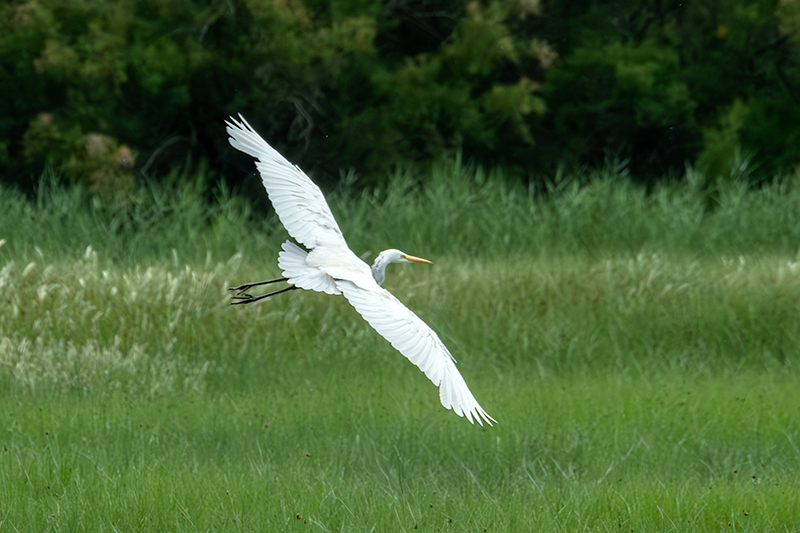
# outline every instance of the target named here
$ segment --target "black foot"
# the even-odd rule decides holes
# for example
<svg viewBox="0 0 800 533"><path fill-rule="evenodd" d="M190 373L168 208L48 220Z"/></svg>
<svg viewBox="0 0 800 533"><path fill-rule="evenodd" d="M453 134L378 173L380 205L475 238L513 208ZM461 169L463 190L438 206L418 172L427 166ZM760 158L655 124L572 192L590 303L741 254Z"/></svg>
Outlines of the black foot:
<svg viewBox="0 0 800 533"><path fill-rule="evenodd" d="M241 291L232 298L239 301L231 302L231 305L235 305L252 303L282 293L299 288L293 285L283 289L259 296L254 296L248 293L242 292L254 284L244 284L242 289L237 288L233 288L229 290L239 290ZM255 285L264 284L262 283L258 283Z"/></svg>
<svg viewBox="0 0 800 533"><path fill-rule="evenodd" d="M285 281L289 278L279 278L277 279L269 280L257 282L252 282L248 283L235 287L229 287L228 291L237 291L242 293L248 289L257 286L275 283Z"/></svg>

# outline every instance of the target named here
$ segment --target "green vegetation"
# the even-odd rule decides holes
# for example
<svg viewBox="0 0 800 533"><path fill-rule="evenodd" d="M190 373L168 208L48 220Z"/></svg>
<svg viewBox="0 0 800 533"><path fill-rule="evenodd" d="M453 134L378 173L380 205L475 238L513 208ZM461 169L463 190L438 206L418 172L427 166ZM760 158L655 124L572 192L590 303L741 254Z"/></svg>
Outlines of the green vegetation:
<svg viewBox="0 0 800 533"><path fill-rule="evenodd" d="M140 174L157 181L178 167L193 175L204 163L227 175L237 162L224 141L222 120L242 112L261 134L305 169L317 168L335 182L339 169L351 167L377 181L395 166L422 165L459 152L488 166L503 165L524 177L565 166L571 172L586 165L596 169L613 160L628 161L635 177L653 182L668 173L681 173L687 161L716 179L747 161L755 180L798 171L800 156L800 6L795 0L615 0L406 0L388 3L382 0L231 0L224 2L173 0L8 0L0 4L0 124L0 177L30 189L47 164L66 169L65 177L107 195L135 189Z"/></svg>
<svg viewBox="0 0 800 533"><path fill-rule="evenodd" d="M483 261L495 257L577 253L595 256L611 253L665 252L690 257L761 253L794 255L800 242L800 191L794 178L778 178L756 189L748 184L746 178L710 181L694 170L674 183L666 182L650 192L630 182L624 169L609 168L603 171L556 176L543 192L521 185L499 172L489 172L456 163L435 165L427 176L399 172L387 177L388 186L364 192L352 176L332 191L324 191L351 248L371 259L382 249L394 247L425 255ZM210 180L202 177L183 185L152 187L127 197L118 204L105 204L79 187L61 188L51 174L40 183L34 202L12 189L0 188L0 236L7 241L2 252L19 262L40 260L42 255L77 258L91 245L103 261L134 265L146 260L195 265L220 262L241 251L264 268L271 268L285 233L276 218L253 211L252 205L220 186L210 204L202 194ZM253 176L254 194L264 195L260 185Z"/></svg>
<svg viewBox="0 0 800 533"><path fill-rule="evenodd" d="M366 256L393 245L436 261L434 267L393 266L386 286L436 329L453 352L472 391L498 423L494 428L473 426L440 407L434 386L365 324L343 299L298 291L253 307L229 308L228 285L277 275L275 256L284 234L273 217L262 218L245 204L221 191L209 205L194 187L144 191L123 209L105 206L79 190L43 185L34 201L4 188L0 201L0 530L45 531L287 531L579 531L792 531L800 528L800 391L798 379L800 275L797 186L780 180L767 188L666 186L647 194L619 179L563 179L546 197L467 169L439 167L422 188L409 176L395 176L389 189L365 195L343 187L328 197L352 248Z"/></svg>

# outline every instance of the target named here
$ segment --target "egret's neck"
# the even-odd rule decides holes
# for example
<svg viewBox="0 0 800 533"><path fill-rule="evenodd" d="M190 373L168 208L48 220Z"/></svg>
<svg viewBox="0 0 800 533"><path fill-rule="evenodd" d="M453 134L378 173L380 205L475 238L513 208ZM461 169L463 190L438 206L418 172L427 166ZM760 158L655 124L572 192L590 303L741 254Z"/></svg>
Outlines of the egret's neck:
<svg viewBox="0 0 800 533"><path fill-rule="evenodd" d="M385 280L385 273L386 267L389 263L383 254L380 254L375 260L371 268L372 275L378 285L381 286Z"/></svg>

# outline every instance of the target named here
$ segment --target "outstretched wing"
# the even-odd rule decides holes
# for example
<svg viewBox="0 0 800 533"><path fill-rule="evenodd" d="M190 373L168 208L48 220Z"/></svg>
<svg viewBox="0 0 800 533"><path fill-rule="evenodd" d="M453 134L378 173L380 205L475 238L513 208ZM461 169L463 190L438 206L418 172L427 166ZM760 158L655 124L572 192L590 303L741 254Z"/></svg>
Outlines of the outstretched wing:
<svg viewBox="0 0 800 533"><path fill-rule="evenodd" d="M389 292L375 284L375 288L366 289L348 280L337 280L337 286L351 304L374 329L414 364L418 366L433 383L439 387L440 399L444 407L452 410L460 416L464 416L473 424L475 420L482 425L484 420L490 425L496 421L483 410L474 397L455 365L455 361L446 347L433 330Z"/></svg>
<svg viewBox="0 0 800 533"><path fill-rule="evenodd" d="M226 122L229 141L233 147L258 159L257 167L261 175L263 184L279 218L290 235L309 249L322 245L340 245L347 246L343 236L321 191L300 168L290 163L280 154L262 139L240 114L240 122L232 117Z"/></svg>

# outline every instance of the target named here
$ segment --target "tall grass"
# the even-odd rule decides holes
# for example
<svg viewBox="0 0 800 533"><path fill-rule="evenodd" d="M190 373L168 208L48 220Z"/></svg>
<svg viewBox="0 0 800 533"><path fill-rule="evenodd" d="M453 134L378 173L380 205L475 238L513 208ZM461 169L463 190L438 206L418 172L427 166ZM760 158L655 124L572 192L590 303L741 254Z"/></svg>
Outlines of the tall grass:
<svg viewBox="0 0 800 533"><path fill-rule="evenodd" d="M800 242L800 192L793 181L780 180L755 190L736 182L721 184L712 194L690 182L666 183L649 192L610 170L583 176L560 178L544 193L509 182L501 175L488 175L481 170L471 170L456 166L436 168L422 189L415 188L413 178L401 175L391 181L388 189L351 202L343 201L347 232L365 240L364 245L379 248L392 242L404 241L439 254L466 257L483 257L546 252L637 253L643 249L686 254L735 254L765 251L793 253Z"/></svg>
<svg viewBox="0 0 800 533"><path fill-rule="evenodd" d="M41 260L42 256L76 258L81 256L88 246L100 253L100 260L131 266L150 260L176 264L188 261L194 264L207 263L209 253L229 257L246 246L252 248L265 247L265 238L276 230L266 226L274 220L253 216L251 204L232 195L224 186L218 187L212 200L204 196L203 179L160 188L147 187L126 198L125 202L105 203L78 186L58 186L51 176L45 176L40 183L35 198L27 198L15 190L0 188L0 236L5 242L4 253L19 260Z"/></svg>
<svg viewBox="0 0 800 533"><path fill-rule="evenodd" d="M541 380L553 376L598 376L609 372L645 379L666 374L709 376L747 371L795 375L800 351L800 326L794 318L800 310L800 262L769 256L757 258L676 259L656 254L640 254L634 257L563 257L469 262L445 259L432 267L392 268L387 286L437 328L444 341L479 375L503 376L512 382L519 368ZM184 390L204 390L207 384L259 387L274 378L277 368L292 370L278 354L300 352L323 367L351 364L353 372L378 362L367 354L387 352L384 341L368 328L342 299L311 293L293 294L250 309L229 307L228 285L264 275L262 265L243 263L240 253L225 261L198 266L140 266L129 269L105 268L90 248L81 259L41 264L7 264L0 271L3 323L0 327L0 374L29 389L121 390L148 395ZM390 373L408 365L398 356Z"/></svg>
<svg viewBox="0 0 800 533"><path fill-rule="evenodd" d="M692 180L663 184L649 192L610 170L585 176L557 177L548 191L539 192L507 179L501 174L455 165L437 165L426 178L398 172L384 189L359 193L348 179L338 190L326 191L330 206L353 250L370 258L382 249L395 247L435 257L481 258L554 253L636 253L650 250L694 256L726 254L771 253L794 254L800 244L800 189L792 179L778 179L755 190L740 182L721 183L711 194ZM177 253L180 262L205 263L210 252L215 260L242 251L269 262L273 260L276 246L286 235L275 216L258 210L220 185L211 201L201 193L207 180L199 179L187 185L145 189L114 208L99 203L81 189L56 186L51 179L43 179L35 199L27 199L13 190L0 189L0 237L6 240L5 255L34 260L40 252L76 257L89 245L98 251L103 259L134 265L143 259L172 260Z"/></svg>
<svg viewBox="0 0 800 533"><path fill-rule="evenodd" d="M278 274L274 258L284 234L277 221L222 190L211 203L192 188L148 192L121 209L98 205L81 191L44 186L34 201L5 190L0 199L0 398L0 530L279 531L618 531L790 531L800 529L800 389L797 384L800 343L800 264L796 256L798 194L790 182L755 190L731 188L712 200L686 186L664 186L650 194L613 178L563 182L546 197L478 172L439 168L423 186L411 176L398 176L387 190L363 194L346 187L327 195L351 247L367 256L391 245L435 260L434 266L392 265L385 286L434 327L459 361L459 368L480 402L500 423L492 428L472 426L440 407L435 387L359 318L344 299L298 290L255 306L230 307L227 286Z"/></svg>

